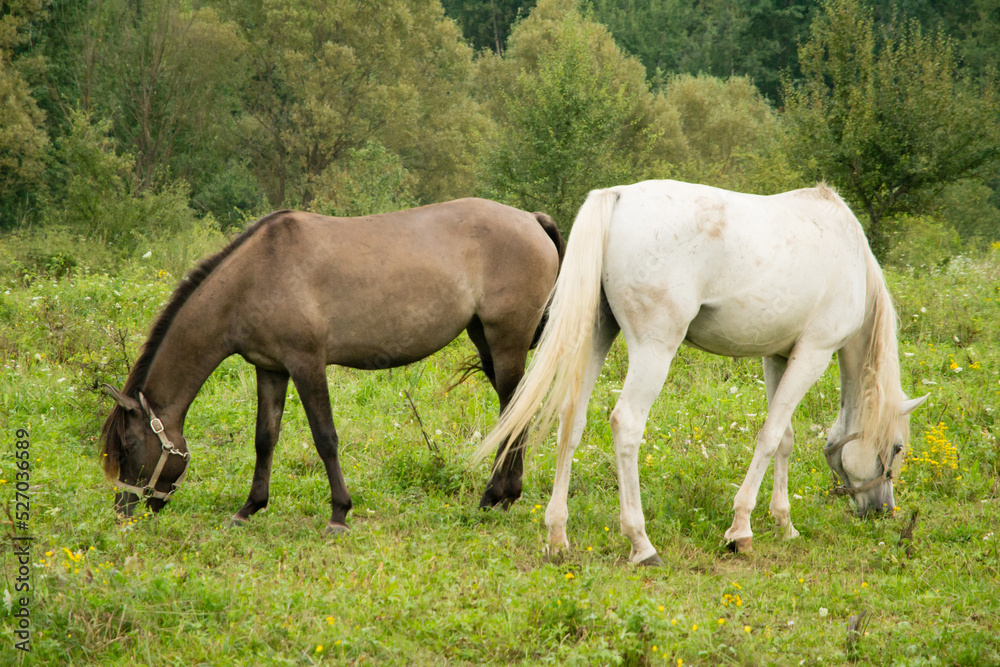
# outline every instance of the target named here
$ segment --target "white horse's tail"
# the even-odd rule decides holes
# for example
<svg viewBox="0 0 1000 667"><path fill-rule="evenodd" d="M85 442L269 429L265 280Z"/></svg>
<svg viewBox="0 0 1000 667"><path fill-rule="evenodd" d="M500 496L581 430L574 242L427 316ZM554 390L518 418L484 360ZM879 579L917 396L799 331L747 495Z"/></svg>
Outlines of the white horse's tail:
<svg viewBox="0 0 1000 667"><path fill-rule="evenodd" d="M601 292L601 279L608 228L620 193L615 189L592 190L578 213L569 237L564 260L553 291L548 318L534 357L506 409L493 429L473 455L473 462L479 462L506 439L507 444L497 461L498 467L508 453L518 434L526 432L535 413L540 410L538 437L543 437L549 431L557 409L568 399L571 412L582 383L598 320ZM569 414L567 428L572 428L573 415Z"/></svg>

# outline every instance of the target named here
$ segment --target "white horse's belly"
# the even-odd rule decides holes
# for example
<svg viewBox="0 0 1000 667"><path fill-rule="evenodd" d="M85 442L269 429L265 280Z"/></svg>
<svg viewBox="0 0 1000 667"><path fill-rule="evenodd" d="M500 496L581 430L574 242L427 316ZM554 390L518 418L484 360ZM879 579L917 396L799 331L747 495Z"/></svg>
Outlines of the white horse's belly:
<svg viewBox="0 0 1000 667"><path fill-rule="evenodd" d="M738 319L727 317L725 311L709 307L703 307L689 325L685 340L687 344L705 351L724 356L739 357L779 355L787 355L802 332L801 320L793 323L790 328L787 316L769 319L761 312L761 318L743 313L744 317Z"/></svg>

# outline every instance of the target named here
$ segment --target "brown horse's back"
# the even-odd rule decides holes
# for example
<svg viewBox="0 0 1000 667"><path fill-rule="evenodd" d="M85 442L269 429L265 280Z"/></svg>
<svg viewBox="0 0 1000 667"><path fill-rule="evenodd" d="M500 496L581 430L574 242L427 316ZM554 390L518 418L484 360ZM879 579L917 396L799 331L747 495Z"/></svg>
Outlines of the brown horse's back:
<svg viewBox="0 0 1000 667"><path fill-rule="evenodd" d="M512 345L529 344L559 267L553 239L534 215L487 200L465 199L403 211L358 218L336 218L294 211L276 217L255 234L214 272L202 293L238 301L241 307L233 311L241 320L232 341L235 350L257 366L287 369L289 352L324 356L326 363L362 368L387 368L422 359L448 344L477 317L486 329L501 327L507 332L527 332L527 341L507 341Z"/></svg>

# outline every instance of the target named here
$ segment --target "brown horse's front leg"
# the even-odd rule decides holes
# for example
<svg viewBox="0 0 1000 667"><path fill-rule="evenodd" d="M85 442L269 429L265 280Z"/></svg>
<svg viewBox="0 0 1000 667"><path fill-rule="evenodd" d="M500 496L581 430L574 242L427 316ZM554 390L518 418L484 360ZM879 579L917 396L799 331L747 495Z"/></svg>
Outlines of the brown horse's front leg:
<svg viewBox="0 0 1000 667"><path fill-rule="evenodd" d="M274 447L278 438L289 377L288 373L268 371L257 367L257 395L258 403L255 439L256 460L254 473L249 497L243 507L231 518L230 525L241 525L252 515L267 506L269 495L269 486Z"/></svg>
<svg viewBox="0 0 1000 667"><path fill-rule="evenodd" d="M327 533L339 533L347 530L346 517L353 506L341 470L338 453L338 438L334 425L324 364L320 363L299 372L293 370L291 376L296 387L306 413L317 451L325 466L331 490L331 502L332 512L326 528Z"/></svg>

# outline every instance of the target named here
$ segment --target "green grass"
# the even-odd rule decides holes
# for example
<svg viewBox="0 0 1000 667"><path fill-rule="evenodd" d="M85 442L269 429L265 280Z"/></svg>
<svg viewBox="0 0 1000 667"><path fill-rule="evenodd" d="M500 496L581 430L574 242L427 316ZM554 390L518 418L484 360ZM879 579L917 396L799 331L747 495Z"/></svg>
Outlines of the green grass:
<svg viewBox="0 0 1000 667"><path fill-rule="evenodd" d="M550 440L528 456L524 496L507 514L476 509L488 468L469 469L465 461L496 418L497 400L481 376L443 394L472 345L461 339L427 362L387 372L328 370L345 476L354 501L349 534L333 539L322 532L329 513L327 482L294 389L288 401L273 472L270 507L239 529L224 526L246 498L253 469L254 374L251 366L231 358L211 377L191 409L185 431L194 455L187 481L164 512L119 527L112 512L113 491L100 471L98 433L111 401L96 389L105 381L120 385L152 319L172 289L174 277L145 263L131 264L112 277L78 268L57 281L44 275L10 280L0 288L0 498L13 502L16 428L31 433L31 654L14 651L16 559L8 548L0 557L1 586L14 600L0 607L0 656L4 664L490 664L760 665L767 664L1000 665L1000 452L995 421L1000 385L1000 252L985 258L953 260L945 270L888 273L901 315L904 390L932 397L913 417L910 457L895 496L901 508L892 519L865 521L854 518L846 500L830 496L831 476L821 453L821 434L837 414L838 386L835 363L806 397L795 417L797 443L790 474L793 520L803 537L784 542L767 517L770 477L766 477L754 516L755 554L741 557L727 552L722 538L766 408L759 360L728 360L683 349L651 416L639 462L648 532L665 563L661 569L638 569L627 562L628 542L618 532L617 490L608 418L628 366L624 348L617 342L590 404L590 424L577 456L569 500L571 550L549 562L543 516L555 463ZM439 454L430 451L406 399L408 391ZM848 621L863 611L862 633L848 643Z"/></svg>

